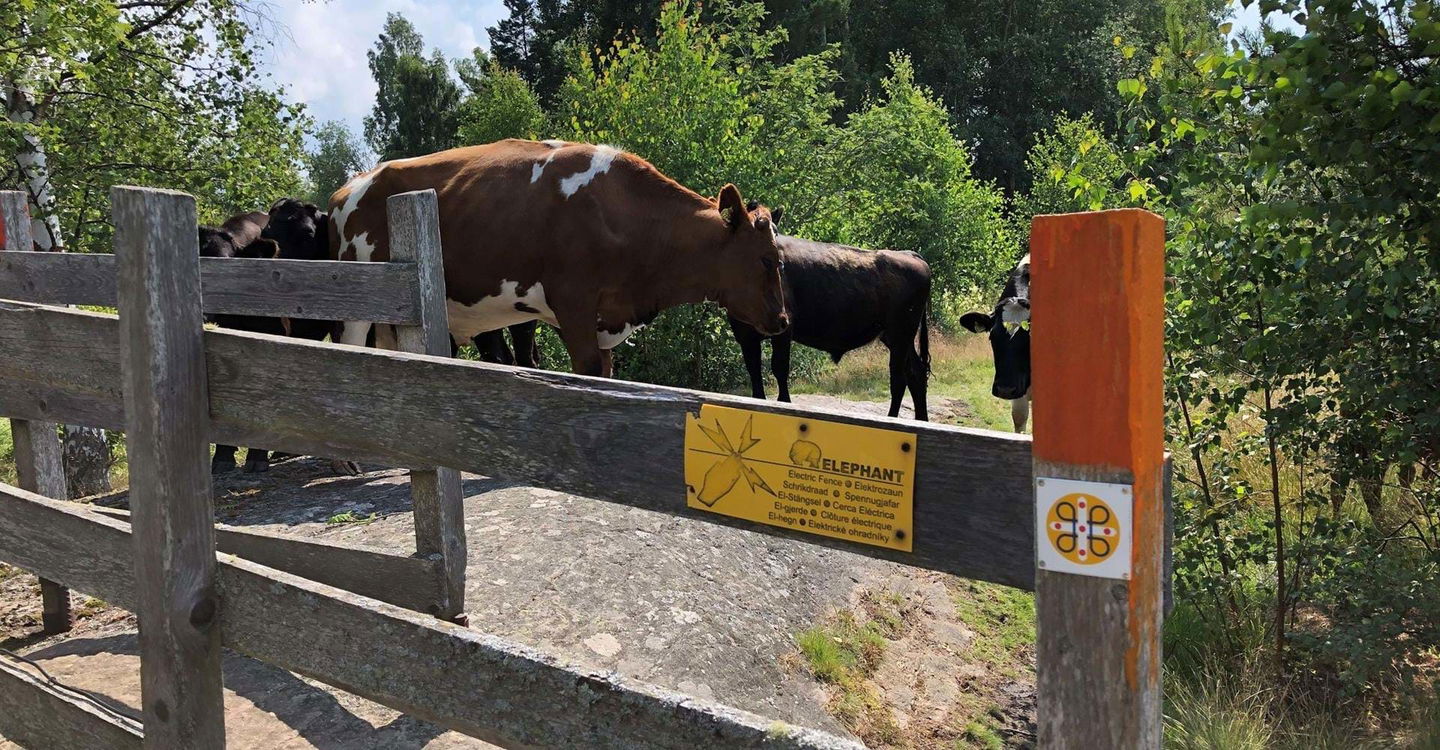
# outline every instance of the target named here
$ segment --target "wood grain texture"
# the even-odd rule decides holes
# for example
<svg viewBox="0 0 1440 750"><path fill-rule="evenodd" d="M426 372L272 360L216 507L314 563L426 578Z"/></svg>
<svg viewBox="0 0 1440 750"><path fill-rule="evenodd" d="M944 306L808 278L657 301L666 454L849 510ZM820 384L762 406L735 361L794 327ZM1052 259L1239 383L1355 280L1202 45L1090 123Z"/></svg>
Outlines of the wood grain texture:
<svg viewBox="0 0 1440 750"><path fill-rule="evenodd" d="M446 295L436 193L433 189L392 195L386 200L392 260L412 262L417 272L420 325L396 327L397 344L400 351L449 357L451 344L446 307ZM412 469L410 486L415 527L417 554L438 562L442 597L437 601L432 613L447 620L463 614L467 557L460 472L450 468Z"/></svg>
<svg viewBox="0 0 1440 750"><path fill-rule="evenodd" d="M442 465L605 500L806 541L1028 590L1034 586L1034 543L1030 440L1028 436L813 409L719 394L402 353L272 338L232 331L206 331L212 442L372 461L391 466ZM697 413L702 402L917 433L914 553L898 552L760 525L686 509L682 451L684 415ZM0 415L115 426L118 412L110 402L117 335L112 317L0 301L0 346L11 356L0 360Z"/></svg>
<svg viewBox="0 0 1440 750"><path fill-rule="evenodd" d="M213 314L256 315L325 320L370 319L385 323L412 324L418 322L416 271L410 263L353 263L332 261L276 260L249 258L200 258L204 311ZM20 252L0 255L0 298L55 305L74 304L116 306L115 256L103 254L69 254L38 252Z"/></svg>
<svg viewBox="0 0 1440 750"><path fill-rule="evenodd" d="M0 735L22 747L41 748L64 748L68 750L121 750L142 747L142 731L139 722L99 708L91 701L53 685L34 669L0 654Z"/></svg>
<svg viewBox="0 0 1440 750"><path fill-rule="evenodd" d="M12 420L12 432L20 486L51 498L68 499L63 463L63 447L54 424L43 422L31 424L21 420ZM26 194L19 191L0 191L0 249L10 252L25 252L32 255L33 239ZM72 624L69 591L53 581L41 578L40 582L42 597L42 627L45 633L54 634L69 630ZM45 257L63 257L55 253L44 253ZM1 263L9 255L0 253Z"/></svg>
<svg viewBox="0 0 1440 750"><path fill-rule="evenodd" d="M1037 638L1038 743L1045 748L1159 748L1161 739L1161 641L1165 544L1163 416L1163 220L1147 211L1127 210L1036 217L1032 226L1031 285L1035 476L1128 484L1133 488L1131 577L1127 582L1042 570L1036 574Z"/></svg>
<svg viewBox="0 0 1440 750"><path fill-rule="evenodd" d="M215 528L217 549L269 567L280 569L301 577L401 607L428 612L440 596L437 563L431 560L345 546L317 539L302 539L257 529L245 529L221 524ZM92 506L93 511L129 523L130 514L124 510Z"/></svg>
<svg viewBox="0 0 1440 750"><path fill-rule="evenodd" d="M31 422L24 420L11 420L11 430L18 483L22 488L50 497L63 500L68 498L63 461L63 446L59 437L57 425L49 422ZM52 634L68 631L72 625L69 591L56 582L42 578L40 582L42 598L42 628L45 633Z"/></svg>
<svg viewBox="0 0 1440 750"><path fill-rule="evenodd" d="M747 748L860 750L860 744L817 731L800 728L605 672L575 666L515 643L454 625L223 554L218 561L218 578L225 603L221 616L225 645L249 656L313 678L406 713L508 747L569 747L633 749ZM0 559L44 574L129 609L137 599L134 573L118 563L132 549L126 524L72 503L57 502L0 483ZM43 528L54 529L47 544L34 544L30 536Z"/></svg>
<svg viewBox="0 0 1440 750"><path fill-rule="evenodd" d="M138 615L140 635L142 704L147 748L224 747L224 714L221 676L211 487L208 466L208 402L197 255L192 243L197 230L194 198L183 193L117 186L111 192L119 291L121 359L126 419L127 454L130 468L135 569L140 586Z"/></svg>
<svg viewBox="0 0 1440 750"><path fill-rule="evenodd" d="M31 252L34 247L26 194L20 191L0 191L0 250L15 252Z"/></svg>

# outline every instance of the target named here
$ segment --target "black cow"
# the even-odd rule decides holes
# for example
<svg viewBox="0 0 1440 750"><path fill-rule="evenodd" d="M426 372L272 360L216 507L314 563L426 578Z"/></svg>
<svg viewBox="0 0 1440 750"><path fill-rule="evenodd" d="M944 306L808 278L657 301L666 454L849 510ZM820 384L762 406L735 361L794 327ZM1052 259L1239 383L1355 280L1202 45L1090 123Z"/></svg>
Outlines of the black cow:
<svg viewBox="0 0 1440 750"><path fill-rule="evenodd" d="M274 258L281 252L276 242L262 236L270 216L262 212L250 212L231 217L219 227L201 226L198 231L198 250L201 257L238 258ZM206 317L209 321L226 328L253 332L284 335L285 331L280 319L254 316L220 314ZM211 467L212 473L226 473L236 469L236 446L217 445ZM245 470L258 472L268 470L269 451L251 447L246 452Z"/></svg>
<svg viewBox="0 0 1440 750"><path fill-rule="evenodd" d="M329 260L329 226L328 215L314 204L291 198L281 198L271 206L262 236L278 245L278 258L286 260ZM288 335L309 340L320 341L336 331L339 322L301 319L284 319Z"/></svg>
<svg viewBox="0 0 1440 750"><path fill-rule="evenodd" d="M1031 378L1030 355L1030 257L1027 253L1011 272L1001 296L991 313L969 312L961 317L961 326L977 333L988 332L994 360L995 373L992 385L992 394L999 398L1011 400L1012 418L1016 432L1023 432L1028 421Z"/></svg>
<svg viewBox="0 0 1440 750"><path fill-rule="evenodd" d="M514 349L507 345L504 336L504 330L487 331L476 335L471 339L482 361L533 368L537 367L540 359L536 338L537 321L528 321L507 327ZM452 341L452 357L455 348Z"/></svg>
<svg viewBox="0 0 1440 750"><path fill-rule="evenodd" d="M905 251L875 251L778 235L777 240L784 267L785 299L791 314L791 328L776 336L767 336L732 317L729 322L742 351L755 398L765 399L760 346L767 337L772 343L772 369L778 384L780 401L790 402L789 383L791 341L828 352L837 364L845 353L869 344L878 337L890 351L889 362L891 402L888 416L897 417L907 385L913 400L916 419L927 420L926 391L930 365L927 318L931 285L929 265L916 253ZM919 352L914 348L918 334Z"/></svg>

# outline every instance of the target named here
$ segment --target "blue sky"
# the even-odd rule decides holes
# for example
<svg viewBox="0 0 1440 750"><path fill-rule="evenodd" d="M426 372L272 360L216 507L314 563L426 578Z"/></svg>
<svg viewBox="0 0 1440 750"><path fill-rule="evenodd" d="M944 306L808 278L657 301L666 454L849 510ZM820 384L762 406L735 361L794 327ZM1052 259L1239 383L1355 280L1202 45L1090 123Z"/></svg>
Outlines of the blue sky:
<svg viewBox="0 0 1440 750"><path fill-rule="evenodd" d="M345 122L357 135L361 133L362 119L370 111L376 88L368 70L366 54L381 31L387 13L399 12L412 22L423 37L428 49L438 48L450 59L468 57L475 46L490 47L485 29L507 14L501 0L266 0L261 7L274 26L263 32L274 40L261 65L275 80L287 88L289 99L306 103L312 117L319 121L335 119Z"/></svg>
<svg viewBox="0 0 1440 750"><path fill-rule="evenodd" d="M266 71L287 88L289 99L306 103L316 121L343 120L359 136L363 118L372 105L376 87L367 68L366 54L382 28L387 12L399 12L408 18L423 36L428 49L440 48L448 59L467 57L475 46L490 47L486 29L507 14L501 0L265 0L261 7L274 26L261 32L275 40L262 64ZM1257 2L1242 10L1236 1L1236 29L1255 27L1260 22Z"/></svg>

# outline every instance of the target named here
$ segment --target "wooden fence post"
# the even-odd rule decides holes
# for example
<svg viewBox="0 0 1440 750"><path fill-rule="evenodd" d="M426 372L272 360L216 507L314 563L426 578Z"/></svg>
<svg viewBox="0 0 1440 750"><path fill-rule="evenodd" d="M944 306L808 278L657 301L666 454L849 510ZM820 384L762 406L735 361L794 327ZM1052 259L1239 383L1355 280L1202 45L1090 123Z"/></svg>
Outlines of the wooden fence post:
<svg viewBox="0 0 1440 750"><path fill-rule="evenodd" d="M11 428L19 487L58 500L68 499L63 462L63 448L55 423L11 419ZM0 191L0 250L15 251L31 251L33 244L26 194L18 191ZM55 582L41 577L42 607L42 628L45 633L54 634L69 630L72 624L69 590Z"/></svg>
<svg viewBox="0 0 1440 750"><path fill-rule="evenodd" d="M138 586L142 698L146 748L212 748L225 746L212 496L208 465L209 413L198 257L194 243L197 221L194 198L180 192L117 186L111 192L118 284L121 348L136 578Z"/></svg>
<svg viewBox="0 0 1440 750"><path fill-rule="evenodd" d="M420 326L397 326L397 345L401 351L439 356L450 356L451 345L446 308L446 295L436 193L433 189L392 195L387 200L391 260L415 262L419 278L417 307L422 321ZM411 490L417 554L439 560L441 600L433 614L444 619L463 620L467 556L463 510L463 495L459 472L447 467L431 470L411 470Z"/></svg>
<svg viewBox="0 0 1440 750"><path fill-rule="evenodd" d="M1163 219L1139 209L1035 217L1031 249L1032 356L1038 569L1036 579L1039 746L1047 748L1159 748L1161 740L1161 645L1164 512L1163 463Z"/></svg>

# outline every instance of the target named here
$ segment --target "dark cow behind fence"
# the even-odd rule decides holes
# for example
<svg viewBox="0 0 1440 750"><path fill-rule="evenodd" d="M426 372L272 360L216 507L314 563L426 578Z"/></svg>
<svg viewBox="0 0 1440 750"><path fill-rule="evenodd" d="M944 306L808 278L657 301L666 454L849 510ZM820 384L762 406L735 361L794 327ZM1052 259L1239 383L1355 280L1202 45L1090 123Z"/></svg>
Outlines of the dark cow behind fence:
<svg viewBox="0 0 1440 750"><path fill-rule="evenodd" d="M932 281L928 264L916 253L905 251L872 251L836 244L815 242L782 235L777 238L784 264L785 294L792 318L792 327L779 335L768 336L732 316L729 321L743 355L755 398L765 399L760 346L767 337L772 343L772 370L777 380L779 401L790 402L789 385L791 341L829 353L837 364L846 353L879 339L889 349L890 417L898 416L907 386L911 395L917 420L927 420L926 390L930 365L927 316Z"/></svg>
<svg viewBox="0 0 1440 750"><path fill-rule="evenodd" d="M279 248L273 240L262 237L270 216L263 212L250 212L231 217L218 227L202 226L198 228L198 251L201 257L235 258L275 258L279 253ZM251 332L284 335L284 327L279 319L260 316L222 315L205 316L209 321L226 328ZM235 446L217 445L212 460L211 469L213 473L226 473L237 469ZM255 472L268 470L269 461L268 450L251 447L246 451L245 470Z"/></svg>
<svg viewBox="0 0 1440 750"><path fill-rule="evenodd" d="M471 338L481 361L534 368L540 366L540 356L536 338L537 322L532 321L509 326L505 329L480 333ZM504 334L507 329L514 347L507 345ZM452 346L458 344L452 341Z"/></svg>
<svg viewBox="0 0 1440 750"><path fill-rule="evenodd" d="M1029 413L1031 376L1030 359L1030 257L1027 253L1011 272L1000 298L991 313L969 312L962 316L960 325L976 333L988 333L994 361L993 396L1011 401L1013 423L1016 432L1024 432Z"/></svg>
<svg viewBox="0 0 1440 750"><path fill-rule="evenodd" d="M666 308L713 299L739 318L773 333L789 325L781 287L778 250L768 208L748 208L734 185L724 186L717 199L705 198L671 180L639 157L605 146L560 142L505 141L387 162L351 180L331 197L331 258L380 262L390 258L386 199L395 194L432 187L437 193L450 329L454 342L535 319L558 327L576 373L611 375L611 349ZM341 342L364 345L371 324L346 321ZM393 335L382 329L375 338L383 346L391 346Z"/></svg>
<svg viewBox="0 0 1440 750"><path fill-rule="evenodd" d="M232 217L218 228L200 227L200 254L204 257L241 257L301 260L321 260L328 256L327 223L326 214L313 206L290 197L275 202L268 213L253 212ZM336 324L329 321L296 320L257 316L215 315L212 320L219 326L239 330L277 335L291 335L319 341L332 333ZM225 473L236 469L236 446L217 445L211 467L212 473ZM247 472L268 471L271 455L267 450L251 447L247 449L244 467Z"/></svg>

